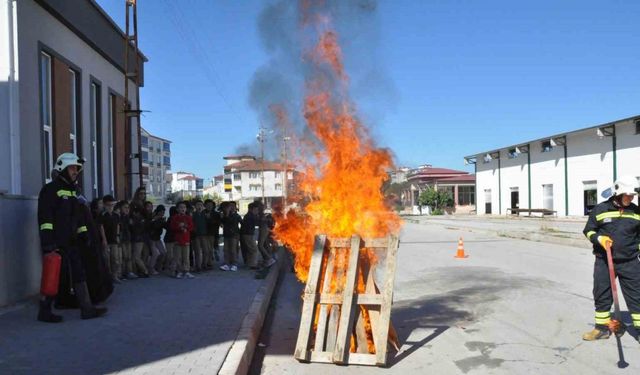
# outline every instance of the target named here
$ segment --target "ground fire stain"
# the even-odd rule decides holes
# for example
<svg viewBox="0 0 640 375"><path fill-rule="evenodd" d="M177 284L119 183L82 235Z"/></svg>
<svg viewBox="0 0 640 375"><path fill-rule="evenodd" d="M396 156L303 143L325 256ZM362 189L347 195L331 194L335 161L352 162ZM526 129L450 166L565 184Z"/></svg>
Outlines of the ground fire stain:
<svg viewBox="0 0 640 375"><path fill-rule="evenodd" d="M473 369L483 366L490 369L496 368L502 365L505 360L496 358L491 358L490 355L492 351L496 348L496 344L476 341L466 342L467 349L473 352L480 352L479 356L468 357L454 362L457 367L464 373L467 373Z"/></svg>

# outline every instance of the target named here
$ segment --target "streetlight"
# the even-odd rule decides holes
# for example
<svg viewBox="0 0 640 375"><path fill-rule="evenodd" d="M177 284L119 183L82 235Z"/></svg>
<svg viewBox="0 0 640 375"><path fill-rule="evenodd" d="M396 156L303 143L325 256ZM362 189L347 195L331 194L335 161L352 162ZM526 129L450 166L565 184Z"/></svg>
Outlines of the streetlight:
<svg viewBox="0 0 640 375"><path fill-rule="evenodd" d="M286 132L285 134L282 139L283 139L283 155L284 163L283 186L283 211L286 212L287 200L287 187L288 177L287 154L287 142L292 139L288 136L286 136Z"/></svg>

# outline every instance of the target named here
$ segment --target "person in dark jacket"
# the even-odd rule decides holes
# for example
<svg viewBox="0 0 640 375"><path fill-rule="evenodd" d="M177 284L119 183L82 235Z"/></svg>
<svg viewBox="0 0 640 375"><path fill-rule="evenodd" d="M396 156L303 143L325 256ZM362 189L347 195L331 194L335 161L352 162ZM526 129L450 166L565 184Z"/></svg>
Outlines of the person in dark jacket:
<svg viewBox="0 0 640 375"><path fill-rule="evenodd" d="M237 271L237 265L236 261L239 238L240 238L240 230L239 225L242 219L237 211L235 202L227 202L223 207L223 212L221 220L223 226L224 248L224 258L225 263L220 267L221 270L226 271Z"/></svg>
<svg viewBox="0 0 640 375"><path fill-rule="evenodd" d="M131 212L130 226L133 255L133 262L137 275L144 278L149 277L148 271L144 262L142 259L142 255L144 246L146 225L145 216L144 218L143 210L139 209L132 209Z"/></svg>
<svg viewBox="0 0 640 375"><path fill-rule="evenodd" d="M172 219L177 213L177 208L173 205L169 210L169 216L165 224L165 232L164 241L166 252L165 268L172 276L177 277L177 268L176 257L174 249L175 243L175 236L173 232L170 228Z"/></svg>
<svg viewBox="0 0 640 375"><path fill-rule="evenodd" d="M102 198L105 209L100 218L107 244L107 252L110 268L112 274L113 282L117 284L121 283L120 279L122 272L122 254L119 242L120 232L120 216L114 212L116 201L114 197L110 195L106 195Z"/></svg>
<svg viewBox="0 0 640 375"><path fill-rule="evenodd" d="M214 261L219 261L220 259L217 252L219 247L220 214L215 210L216 206L214 201L208 198L205 202L206 232L206 236L209 250L205 258L205 268L209 269L213 269Z"/></svg>
<svg viewBox="0 0 640 375"><path fill-rule="evenodd" d="M42 188L39 194L38 203L38 219L41 249L43 253L56 252L61 254L64 263L69 265L76 298L81 309L81 319L87 319L95 318L104 315L107 310L103 308L95 308L91 302L80 252L81 244L87 241L87 228L84 217L81 213L77 197L76 184L77 178L82 169L84 160L72 153L63 153L56 159L55 168L59 173L57 177ZM61 316L53 314L52 309L53 296L41 296L37 319L42 322L57 323L63 321Z"/></svg>
<svg viewBox="0 0 640 375"><path fill-rule="evenodd" d="M159 204L153 213L153 218L150 224L149 235L151 254L147 268L151 275L156 275L159 273L156 268L158 263L163 262L166 254L166 250L163 242L162 241L162 235L167 222L164 217L165 213L165 207Z"/></svg>
<svg viewBox="0 0 640 375"><path fill-rule="evenodd" d="M640 212L637 205L632 202L638 191L638 181L633 177L622 177L616 181L612 190L615 194L606 201L595 206L590 214L583 232L593 245L593 252L595 259L593 276L594 280L593 294L595 305L595 329L583 335L583 340L590 341L609 338L611 330L618 333L623 327L619 326L620 322L612 322L610 310L613 302L606 251L611 251L614 267L636 331L640 331Z"/></svg>
<svg viewBox="0 0 640 375"><path fill-rule="evenodd" d="M135 279L139 277L133 272L133 259L130 222L131 221L130 206L127 201L124 200L119 202L120 214L120 242L123 258L123 277L127 279Z"/></svg>
<svg viewBox="0 0 640 375"><path fill-rule="evenodd" d="M241 225L241 242L247 256L245 262L250 269L257 269L258 267L257 263L258 249L255 237L255 232L256 228L259 224L259 216L258 218L259 208L258 203L254 202L248 205L248 211L243 218Z"/></svg>

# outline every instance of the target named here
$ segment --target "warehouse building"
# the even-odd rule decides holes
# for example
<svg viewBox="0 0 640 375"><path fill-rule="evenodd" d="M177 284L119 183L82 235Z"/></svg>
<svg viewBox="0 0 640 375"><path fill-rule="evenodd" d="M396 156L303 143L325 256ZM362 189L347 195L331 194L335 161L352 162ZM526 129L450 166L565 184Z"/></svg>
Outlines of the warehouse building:
<svg viewBox="0 0 640 375"><path fill-rule="evenodd" d="M528 215L535 214L550 214L560 216L583 216L588 214L593 206L604 200L602 193L611 186L618 176L629 175L640 178L640 115L612 122L479 153L465 157L466 164L475 164L477 213L502 215L511 214Z"/></svg>

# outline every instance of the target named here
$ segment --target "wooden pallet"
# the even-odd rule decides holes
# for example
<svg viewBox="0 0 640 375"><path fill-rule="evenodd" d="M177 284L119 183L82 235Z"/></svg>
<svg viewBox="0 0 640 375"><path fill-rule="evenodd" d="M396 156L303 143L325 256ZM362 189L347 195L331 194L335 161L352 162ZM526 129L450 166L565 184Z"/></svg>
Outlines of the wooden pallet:
<svg viewBox="0 0 640 375"><path fill-rule="evenodd" d="M311 362L386 366L389 340L398 349L395 331L390 322L390 318L399 239L393 235L387 238L363 239L356 235L350 238L328 238L324 235L317 235L315 240L308 278L304 293L300 327L294 357L301 362ZM377 287L374 277L375 268L360 260L360 253L364 248L382 253L384 262L382 289ZM330 280L335 271L344 279L344 287L341 293L331 293ZM375 354L370 354L368 349L365 322L362 309L369 315L371 326L370 330L375 348ZM347 267L336 268L336 261L341 252L349 251ZM365 293L357 293L357 281L359 277L366 284ZM352 337L355 337L356 353L350 352Z"/></svg>

